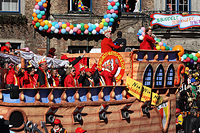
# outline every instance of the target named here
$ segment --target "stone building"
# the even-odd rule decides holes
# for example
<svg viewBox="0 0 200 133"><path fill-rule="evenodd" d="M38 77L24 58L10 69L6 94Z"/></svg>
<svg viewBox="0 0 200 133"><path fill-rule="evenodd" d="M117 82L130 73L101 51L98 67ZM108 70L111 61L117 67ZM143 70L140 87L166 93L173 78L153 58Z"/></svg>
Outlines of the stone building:
<svg viewBox="0 0 200 133"><path fill-rule="evenodd" d="M92 48L100 48L101 41L104 36L102 35L68 35L48 34L44 32L34 29L32 23L32 15L36 0L21 0L6 2L1 2L2 7L0 7L0 33L1 31L0 39L1 46L2 45L9 40L14 48L18 48L29 47L31 51L40 54L46 54L47 44L56 48L56 54L59 55L64 52L80 52L84 49L88 51ZM124 7L123 0L120 0L121 5L119 9L119 18L115 20L115 24L113 26L113 34L112 38L113 40L117 38L116 34L120 29L123 33L123 38L127 39L127 46L132 47L138 48L139 44L138 39L136 35L138 31L142 26L147 27L150 25L150 15L155 12L159 12L166 13L168 6L169 2L171 2L174 11L178 12L181 5L174 0L137 0L137 10L132 12L123 12L122 8ZM48 20L53 21L57 21L75 23L100 23L103 17L106 13L108 6L107 7L108 0L83 0L83 4L88 7L88 11L81 12L73 11L73 0L49 0L48 6L50 11L47 14ZM182 31L177 28L165 28L158 26L154 26L154 32L156 36L168 45L172 47L177 44L181 44L185 49L197 51L199 44L199 28L197 27ZM183 10L190 13L198 13L198 7L200 4L200 0L181 0L185 3L185 7L188 7Z"/></svg>

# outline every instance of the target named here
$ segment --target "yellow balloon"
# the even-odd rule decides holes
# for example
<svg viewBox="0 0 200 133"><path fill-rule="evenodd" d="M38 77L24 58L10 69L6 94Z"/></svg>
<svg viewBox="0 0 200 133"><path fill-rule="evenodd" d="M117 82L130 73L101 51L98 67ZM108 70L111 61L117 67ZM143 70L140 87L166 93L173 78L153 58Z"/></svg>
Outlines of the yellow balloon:
<svg viewBox="0 0 200 133"><path fill-rule="evenodd" d="M68 26L66 24L62 24L62 28L64 29Z"/></svg>
<svg viewBox="0 0 200 133"><path fill-rule="evenodd" d="M44 21L45 25L48 25L50 23L48 22L50 21L46 20Z"/></svg>
<svg viewBox="0 0 200 133"><path fill-rule="evenodd" d="M156 49L159 50L160 50L160 46L156 46Z"/></svg>
<svg viewBox="0 0 200 133"><path fill-rule="evenodd" d="M103 22L99 23L103 25Z"/></svg>
<svg viewBox="0 0 200 133"><path fill-rule="evenodd" d="M105 19L102 19L102 23L106 22L105 21Z"/></svg>

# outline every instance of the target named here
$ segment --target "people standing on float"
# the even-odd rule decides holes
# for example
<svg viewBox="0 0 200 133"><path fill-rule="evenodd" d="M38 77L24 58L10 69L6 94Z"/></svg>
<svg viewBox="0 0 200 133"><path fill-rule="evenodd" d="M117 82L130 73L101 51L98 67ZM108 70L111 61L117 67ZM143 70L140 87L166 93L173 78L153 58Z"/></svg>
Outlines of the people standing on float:
<svg viewBox="0 0 200 133"><path fill-rule="evenodd" d="M118 38L113 42L117 44L116 45L120 44L124 46L123 47L122 46L120 50L116 50L116 52L125 52L126 44L126 39L122 38L122 32L120 31L117 32L117 36Z"/></svg>
<svg viewBox="0 0 200 133"><path fill-rule="evenodd" d="M1 48L1 52L7 53L11 53L10 52L11 45L10 42L6 42L4 47L3 45Z"/></svg>
<svg viewBox="0 0 200 133"><path fill-rule="evenodd" d="M156 47L155 49L154 45L156 42L154 39L154 34L153 36L151 28L147 28L145 31L145 35L143 41L140 45L140 49L151 50L156 50Z"/></svg>
<svg viewBox="0 0 200 133"><path fill-rule="evenodd" d="M50 87L50 85L48 81L48 75L47 77L48 71L47 73L48 67L48 66L46 62L45 57L44 57L37 63L39 64L39 68L37 70L36 74L38 74L38 85L39 83L38 87Z"/></svg>
<svg viewBox="0 0 200 133"><path fill-rule="evenodd" d="M24 75L21 79L21 84L22 88L36 88L37 86L38 74L35 74L35 69L29 61L29 66L28 64L27 69L24 73Z"/></svg>
<svg viewBox="0 0 200 133"><path fill-rule="evenodd" d="M7 86L10 85L16 86L20 87L20 75L19 77L21 69L21 64L17 64L19 65L15 65L14 68L11 68L8 73L6 77L6 82Z"/></svg>
<svg viewBox="0 0 200 133"><path fill-rule="evenodd" d="M61 77L61 85L63 88L64 84L64 81L67 75L66 74L66 69L67 68L63 67L58 69L58 73ZM86 52L85 51L84 49L83 51L83 55L80 56L73 61L68 63L70 64L68 65L72 65L73 66L77 64L84 56ZM68 57L65 55L64 54L61 58L61 60L65 60L64 61L68 60Z"/></svg>
<svg viewBox="0 0 200 133"><path fill-rule="evenodd" d="M117 71L119 66L118 64L118 62L119 64L118 59L115 60L115 65L113 71L112 68L111 63L109 62L105 65L105 69L101 74L101 76L103 76L105 80L105 82L107 86L111 85L115 85L114 76L115 75Z"/></svg>
<svg viewBox="0 0 200 133"><path fill-rule="evenodd" d="M59 79L58 70L54 68L52 68L50 72L50 78L48 79L51 86L54 87L59 87L60 86L59 83Z"/></svg>
<svg viewBox="0 0 200 133"><path fill-rule="evenodd" d="M79 85L78 81L75 79L76 73L76 71L75 67L69 66L66 71L66 75L67 75L64 81L64 87L78 87Z"/></svg>
<svg viewBox="0 0 200 133"><path fill-rule="evenodd" d="M105 80L101 75L101 73L104 71L102 69L98 68L97 69L94 74L94 78L95 86L106 86Z"/></svg>
<svg viewBox="0 0 200 133"><path fill-rule="evenodd" d="M102 40L101 45L101 53L104 53L109 51L113 51L113 49L122 49L120 48L124 46L120 44L119 46L114 44L111 38L111 30L110 26L107 30L103 31L103 33L105 36L106 37Z"/></svg>
<svg viewBox="0 0 200 133"><path fill-rule="evenodd" d="M82 83L82 86L85 87L94 87L94 80L92 76L92 70L90 68L86 68L88 69L85 69L85 73L83 70L82 73L80 75L79 80L78 78L79 83Z"/></svg>

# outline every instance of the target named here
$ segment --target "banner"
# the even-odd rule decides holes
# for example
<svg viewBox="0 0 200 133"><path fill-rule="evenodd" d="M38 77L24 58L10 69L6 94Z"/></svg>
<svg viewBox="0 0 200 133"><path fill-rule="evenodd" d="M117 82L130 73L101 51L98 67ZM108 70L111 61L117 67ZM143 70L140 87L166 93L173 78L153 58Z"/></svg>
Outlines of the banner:
<svg viewBox="0 0 200 133"><path fill-rule="evenodd" d="M146 86L143 86L143 92L141 97L141 101L145 102L146 101L150 100L151 98L151 93L152 89Z"/></svg>
<svg viewBox="0 0 200 133"><path fill-rule="evenodd" d="M153 19L151 22L151 26L156 25L160 25L166 27L174 27L178 26L179 29L182 30L197 26L199 27L200 25L200 15L196 14L194 14L184 15L184 16L180 14L164 14L156 13L151 15L151 19L152 17Z"/></svg>
<svg viewBox="0 0 200 133"><path fill-rule="evenodd" d="M126 84L128 87L129 91L128 92L138 99L140 100L142 89L143 84L137 81L136 81L129 77L128 76L126 80Z"/></svg>
<svg viewBox="0 0 200 133"><path fill-rule="evenodd" d="M156 93L152 92L152 100L151 105L156 105L159 98L159 95Z"/></svg>
<svg viewBox="0 0 200 133"><path fill-rule="evenodd" d="M163 128L164 128L168 118L168 112L169 114L168 109L168 103L166 102L167 103L163 103L158 106L157 107L158 110L161 115L162 122Z"/></svg>

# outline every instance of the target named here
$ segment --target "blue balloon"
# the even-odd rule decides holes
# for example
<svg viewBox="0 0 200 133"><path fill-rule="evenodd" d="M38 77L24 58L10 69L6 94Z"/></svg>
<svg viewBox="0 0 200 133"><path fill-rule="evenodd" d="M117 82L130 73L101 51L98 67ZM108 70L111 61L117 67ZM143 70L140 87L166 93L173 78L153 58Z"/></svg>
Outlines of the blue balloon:
<svg viewBox="0 0 200 133"><path fill-rule="evenodd" d="M47 30L48 29L48 25L45 25L44 28L44 30Z"/></svg>
<svg viewBox="0 0 200 133"><path fill-rule="evenodd" d="M111 14L107 14L107 18L111 18L112 15Z"/></svg>
<svg viewBox="0 0 200 133"><path fill-rule="evenodd" d="M32 21L34 18L35 17L32 17Z"/></svg>
<svg viewBox="0 0 200 133"><path fill-rule="evenodd" d="M154 40L156 41L157 39L155 36Z"/></svg>
<svg viewBox="0 0 200 133"><path fill-rule="evenodd" d="M59 23L55 21L54 23L57 24Z"/></svg>
<svg viewBox="0 0 200 133"><path fill-rule="evenodd" d="M107 15L104 15L105 20L107 17Z"/></svg>
<svg viewBox="0 0 200 133"><path fill-rule="evenodd" d="M114 6L113 7L114 10L118 10L118 8L116 5Z"/></svg>
<svg viewBox="0 0 200 133"><path fill-rule="evenodd" d="M108 2L112 2L114 0L108 0Z"/></svg>
<svg viewBox="0 0 200 133"><path fill-rule="evenodd" d="M166 43L162 43L164 44L162 45L166 47L167 46Z"/></svg>
<svg viewBox="0 0 200 133"><path fill-rule="evenodd" d="M41 16L42 15L45 15L45 11L40 11Z"/></svg>
<svg viewBox="0 0 200 133"><path fill-rule="evenodd" d="M169 46L169 50L172 50L171 46L170 48Z"/></svg>
<svg viewBox="0 0 200 133"><path fill-rule="evenodd" d="M140 34L138 32L137 34L138 38Z"/></svg>
<svg viewBox="0 0 200 133"><path fill-rule="evenodd" d="M59 24L55 24L55 28L58 29L59 28Z"/></svg>
<svg viewBox="0 0 200 133"><path fill-rule="evenodd" d="M73 35L76 35L76 32L74 32Z"/></svg>
<svg viewBox="0 0 200 133"><path fill-rule="evenodd" d="M108 10L114 9L113 8L110 4L108 7Z"/></svg>
<svg viewBox="0 0 200 133"><path fill-rule="evenodd" d="M91 27L93 25L90 23L88 23L88 26Z"/></svg>
<svg viewBox="0 0 200 133"><path fill-rule="evenodd" d="M112 13L112 18L115 18L116 17L116 13Z"/></svg>
<svg viewBox="0 0 200 133"><path fill-rule="evenodd" d="M103 29L103 31L107 29L109 27L104 26Z"/></svg>
<svg viewBox="0 0 200 133"><path fill-rule="evenodd" d="M53 25L51 26L55 26L55 22L50 23Z"/></svg>
<svg viewBox="0 0 200 133"><path fill-rule="evenodd" d="M97 32L96 35L99 35L99 32Z"/></svg>
<svg viewBox="0 0 200 133"><path fill-rule="evenodd" d="M46 8L44 8L44 11L46 11Z"/></svg>
<svg viewBox="0 0 200 133"><path fill-rule="evenodd" d="M114 22L114 19L112 18L110 18L110 22Z"/></svg>
<svg viewBox="0 0 200 133"><path fill-rule="evenodd" d="M100 33L102 34L103 30L104 29L100 29Z"/></svg>
<svg viewBox="0 0 200 133"><path fill-rule="evenodd" d="M112 26L113 24L114 23L110 22L109 21L108 26Z"/></svg>
<svg viewBox="0 0 200 133"><path fill-rule="evenodd" d="M42 2L38 2L38 6L42 6L44 4Z"/></svg>
<svg viewBox="0 0 200 133"><path fill-rule="evenodd" d="M140 34L144 33L142 32L144 31L140 29L138 32Z"/></svg>
<svg viewBox="0 0 200 133"><path fill-rule="evenodd" d="M182 57L184 58L182 59L186 59L187 57L187 55L185 53Z"/></svg>
<svg viewBox="0 0 200 133"><path fill-rule="evenodd" d="M45 3L47 1L45 0L41 0L42 3Z"/></svg>
<svg viewBox="0 0 200 133"><path fill-rule="evenodd" d="M36 15L37 14L40 14L40 10L36 9L38 10L35 10Z"/></svg>
<svg viewBox="0 0 200 133"><path fill-rule="evenodd" d="M44 29L41 25L39 28L40 32L41 31Z"/></svg>
<svg viewBox="0 0 200 133"><path fill-rule="evenodd" d="M61 33L64 34L66 33L66 29L61 29Z"/></svg>
<svg viewBox="0 0 200 133"><path fill-rule="evenodd" d="M92 26L93 29L96 29L96 25L94 23Z"/></svg>
<svg viewBox="0 0 200 133"><path fill-rule="evenodd" d="M62 24L65 24L65 22L62 22Z"/></svg>
<svg viewBox="0 0 200 133"><path fill-rule="evenodd" d="M89 27L88 30L90 32L92 32L93 28L91 27Z"/></svg>
<svg viewBox="0 0 200 133"><path fill-rule="evenodd" d="M37 16L38 19L41 19L42 17L41 13L40 15L39 13Z"/></svg>
<svg viewBox="0 0 200 133"><path fill-rule="evenodd" d="M116 2L115 4L118 8L120 4L119 3L119 2Z"/></svg>

